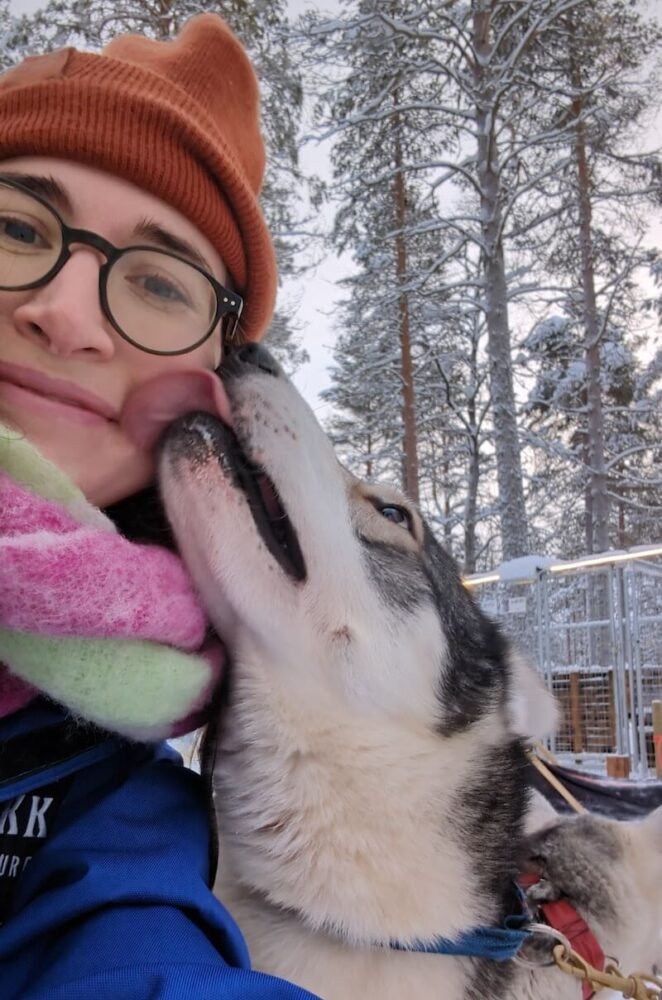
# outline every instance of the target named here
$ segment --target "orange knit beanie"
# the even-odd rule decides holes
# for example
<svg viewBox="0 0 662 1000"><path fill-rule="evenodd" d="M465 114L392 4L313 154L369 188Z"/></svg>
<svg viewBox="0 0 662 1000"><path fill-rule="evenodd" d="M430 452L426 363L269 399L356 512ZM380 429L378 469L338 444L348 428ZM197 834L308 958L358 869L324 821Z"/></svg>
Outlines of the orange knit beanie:
<svg viewBox="0 0 662 1000"><path fill-rule="evenodd" d="M43 155L76 160L120 176L156 195L186 216L214 244L245 304L240 327L252 341L262 337L272 316L277 280L274 251L258 202L264 172L265 152L260 132L258 83L246 53L225 22L215 14L204 14L191 18L174 41L155 41L135 34L117 37L98 54L68 48L28 59L0 76L0 159L23 155Z"/></svg>

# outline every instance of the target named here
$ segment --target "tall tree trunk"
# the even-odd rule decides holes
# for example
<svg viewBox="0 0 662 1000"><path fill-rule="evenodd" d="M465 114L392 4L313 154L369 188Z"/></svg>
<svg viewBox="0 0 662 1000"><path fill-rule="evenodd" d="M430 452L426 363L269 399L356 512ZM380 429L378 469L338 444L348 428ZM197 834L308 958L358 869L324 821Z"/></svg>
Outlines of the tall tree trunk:
<svg viewBox="0 0 662 1000"><path fill-rule="evenodd" d="M585 547L587 552L591 554L594 550L593 543L594 534L593 523L593 499L591 491L591 483L589 478L584 488L584 527ZM588 440L588 434L585 432L582 448L582 460L586 469L590 469L590 460Z"/></svg>
<svg viewBox="0 0 662 1000"><path fill-rule="evenodd" d="M583 104L581 96L577 96L572 103L572 113L575 120L575 155L577 174L578 208L579 222L586 379L587 443L592 529L590 551L606 551L609 547L609 499L605 456L601 377L600 336L596 299L592 231L591 180L587 156L585 123L582 118ZM572 62L572 80L575 93L579 95L581 88L581 77L577 61Z"/></svg>
<svg viewBox="0 0 662 1000"><path fill-rule="evenodd" d="M471 381L475 391L468 397L467 414L469 427L468 446L469 451L464 523L464 570L468 575L476 571L477 541L476 537L477 521L478 491L480 472L480 447L476 393L479 379L478 366L478 332L476 323L474 330L470 359Z"/></svg>
<svg viewBox="0 0 662 1000"><path fill-rule="evenodd" d="M404 287L408 277L407 250L405 232L407 217L406 194L403 170L403 159L400 128L400 115L398 109L393 113L395 175L393 185L394 215L396 234L396 273L398 285L402 290L398 302L401 363L403 441L403 487L406 494L417 504L419 499L419 485L415 396L411 347L411 333L408 294ZM396 88L394 99L397 109L398 93Z"/></svg>
<svg viewBox="0 0 662 1000"><path fill-rule="evenodd" d="M451 517L451 495L449 487L449 475L450 465L447 457L450 450L450 446L447 434L442 433L442 446L444 458L442 462L442 469L444 497L443 506L444 525L443 530L444 540L444 544L448 552L452 554L453 548L453 541Z"/></svg>
<svg viewBox="0 0 662 1000"><path fill-rule="evenodd" d="M625 548L631 543L626 530L625 505L622 500L619 499L618 504L618 546L621 548Z"/></svg>
<svg viewBox="0 0 662 1000"><path fill-rule="evenodd" d="M491 75L494 71L489 62L492 52L491 29L491 10L494 0L475 0L473 23L474 75L476 95L476 122L478 138L478 170L482 234L484 246L483 267L491 397L494 428L503 558L507 560L525 554L528 547L528 530L524 498L521 459L512 372L511 345L507 303L507 287L501 231L501 183L495 134L495 103Z"/></svg>
<svg viewBox="0 0 662 1000"><path fill-rule="evenodd" d="M590 552L601 552L609 549L609 502L604 450L604 428L602 404L600 337L595 286L592 227L591 182L586 146L586 131L583 119L582 80L576 53L571 51L571 78L575 97L572 102L572 114L575 121L575 160L577 172L577 197L583 306L584 342L586 377L586 448L589 472L589 498L591 518ZM604 621L608 615L608 583L604 573L589 574L588 587L589 613L593 621ZM589 646L592 662L604 665L610 661L610 650L606 628L590 629Z"/></svg>
<svg viewBox="0 0 662 1000"><path fill-rule="evenodd" d="M159 39L166 40L173 37L179 30L181 23L176 10L177 0L158 0L156 7L157 20L155 25Z"/></svg>
<svg viewBox="0 0 662 1000"><path fill-rule="evenodd" d="M469 456L467 490L465 505L464 530L464 571L468 574L475 572L477 547L476 542L477 499L479 476L479 461L478 441L477 436L469 440L470 451Z"/></svg>

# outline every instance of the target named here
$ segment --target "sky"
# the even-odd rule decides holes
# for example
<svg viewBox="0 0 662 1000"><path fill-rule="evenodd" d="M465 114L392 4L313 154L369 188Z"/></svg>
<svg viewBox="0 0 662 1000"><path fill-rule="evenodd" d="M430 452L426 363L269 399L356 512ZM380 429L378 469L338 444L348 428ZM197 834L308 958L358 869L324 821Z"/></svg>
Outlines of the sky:
<svg viewBox="0 0 662 1000"><path fill-rule="evenodd" d="M349 265L330 254L324 258L312 273L306 274L302 280L285 286L281 292L284 301L291 301L296 304L295 322L301 330L301 341L310 356L310 362L300 368L294 379L300 391L323 420L330 408L320 400L318 393L330 383L328 368L332 361L332 350L336 335L333 323L334 306L341 297L337 282L348 273ZM318 175L328 179L330 173L327 147L311 143L304 146L301 156L301 164L305 173ZM340 0L288 0L291 13L296 15L310 9L336 14L340 9ZM33 13L45 0L9 0L14 13ZM646 241L652 245L662 245L662 221L658 220L651 228ZM661 0L639 0L644 13L653 14ZM662 138L662 107L651 132ZM330 222L331 214L328 208L325 217ZM659 140L651 145L660 145Z"/></svg>

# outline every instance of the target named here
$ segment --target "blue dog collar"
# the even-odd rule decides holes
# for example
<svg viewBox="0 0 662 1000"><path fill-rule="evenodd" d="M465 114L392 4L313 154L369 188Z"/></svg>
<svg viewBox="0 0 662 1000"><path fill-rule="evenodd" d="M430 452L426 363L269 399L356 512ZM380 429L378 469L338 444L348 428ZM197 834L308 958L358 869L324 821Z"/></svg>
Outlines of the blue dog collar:
<svg viewBox="0 0 662 1000"><path fill-rule="evenodd" d="M438 936L428 941L415 941L407 945L392 941L390 945L392 950L490 959L496 961L506 961L515 958L520 949L531 933L527 926L531 921L531 914L523 888L516 883L515 887L520 906L520 912L509 916L505 919L503 927L479 927L462 933L454 940Z"/></svg>
<svg viewBox="0 0 662 1000"><path fill-rule="evenodd" d="M392 941L390 946L393 950L491 959L497 961L506 961L514 958L529 935L529 931L504 928L480 927L463 933L457 938L453 940L441 937L434 938L429 941L415 941L407 945Z"/></svg>

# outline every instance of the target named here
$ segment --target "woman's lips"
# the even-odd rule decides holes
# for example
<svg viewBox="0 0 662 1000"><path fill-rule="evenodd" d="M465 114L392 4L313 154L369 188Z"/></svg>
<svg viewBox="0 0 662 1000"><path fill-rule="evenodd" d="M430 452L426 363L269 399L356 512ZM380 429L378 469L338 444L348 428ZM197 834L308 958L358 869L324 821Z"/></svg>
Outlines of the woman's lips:
<svg viewBox="0 0 662 1000"><path fill-rule="evenodd" d="M67 403L54 398L45 396L30 389L0 379L0 398L21 408L45 417L51 420L64 419L76 423L86 425L107 425L108 421L105 417L76 405Z"/></svg>
<svg viewBox="0 0 662 1000"><path fill-rule="evenodd" d="M109 421L118 421L119 415L109 403L79 386L66 381L48 376L41 372L6 362L0 362L0 396L20 407L52 419L62 418L81 424L105 424Z"/></svg>

